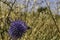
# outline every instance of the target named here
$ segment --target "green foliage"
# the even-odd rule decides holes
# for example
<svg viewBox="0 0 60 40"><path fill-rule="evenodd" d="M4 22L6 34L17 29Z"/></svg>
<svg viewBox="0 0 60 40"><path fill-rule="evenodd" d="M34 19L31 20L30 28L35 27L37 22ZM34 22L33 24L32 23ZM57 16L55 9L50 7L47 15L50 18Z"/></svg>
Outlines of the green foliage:
<svg viewBox="0 0 60 40"><path fill-rule="evenodd" d="M42 8L44 7L40 7L36 10L39 12L46 11L47 9L47 7Z"/></svg>

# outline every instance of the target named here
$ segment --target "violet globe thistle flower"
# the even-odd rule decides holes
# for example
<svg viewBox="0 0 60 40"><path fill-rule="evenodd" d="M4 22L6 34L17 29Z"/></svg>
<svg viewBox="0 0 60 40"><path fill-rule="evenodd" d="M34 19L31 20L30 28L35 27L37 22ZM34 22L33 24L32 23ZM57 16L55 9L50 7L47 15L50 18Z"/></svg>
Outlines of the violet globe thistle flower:
<svg viewBox="0 0 60 40"><path fill-rule="evenodd" d="M27 26L26 23L20 20L16 20L18 21L13 21L11 24L8 32L10 36L12 39L13 40L17 40L17 39L22 37L22 36L26 31L26 30L31 28Z"/></svg>

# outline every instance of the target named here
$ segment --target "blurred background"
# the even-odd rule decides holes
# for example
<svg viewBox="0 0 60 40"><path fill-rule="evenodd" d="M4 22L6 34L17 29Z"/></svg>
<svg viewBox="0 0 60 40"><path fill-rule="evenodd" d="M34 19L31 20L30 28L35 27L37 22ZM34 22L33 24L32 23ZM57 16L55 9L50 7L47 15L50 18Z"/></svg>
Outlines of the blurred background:
<svg viewBox="0 0 60 40"><path fill-rule="evenodd" d="M28 26L29 26L33 29L29 30L27 30L27 32L23 35L21 39L20 38L17 40L60 40L60 0L0 0L0 40L9 40L10 38L9 33L8 35L8 30L10 26L11 21L20 20L22 20L26 22Z"/></svg>

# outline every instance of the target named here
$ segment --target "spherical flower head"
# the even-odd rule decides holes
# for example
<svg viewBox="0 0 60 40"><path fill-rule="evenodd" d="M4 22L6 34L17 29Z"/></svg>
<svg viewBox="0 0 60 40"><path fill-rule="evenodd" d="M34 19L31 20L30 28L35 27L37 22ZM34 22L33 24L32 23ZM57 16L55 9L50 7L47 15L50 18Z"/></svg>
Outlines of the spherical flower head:
<svg viewBox="0 0 60 40"><path fill-rule="evenodd" d="M10 26L9 31L8 31L10 36L13 38L21 38L24 33L26 32L27 28L27 27L26 23L20 20L16 20L18 21L13 21Z"/></svg>

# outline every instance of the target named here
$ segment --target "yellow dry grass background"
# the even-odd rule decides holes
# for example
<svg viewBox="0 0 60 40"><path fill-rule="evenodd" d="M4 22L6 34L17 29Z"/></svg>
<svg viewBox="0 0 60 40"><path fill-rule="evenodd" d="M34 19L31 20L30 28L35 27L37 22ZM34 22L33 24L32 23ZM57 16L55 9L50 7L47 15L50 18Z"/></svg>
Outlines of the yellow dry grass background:
<svg viewBox="0 0 60 40"><path fill-rule="evenodd" d="M27 30L27 31L22 37L21 39L19 38L18 40L60 40L60 33L58 31L57 27L56 27L52 18L50 14L49 15L49 11L43 12L45 11L42 12L38 13L40 12L33 13L35 12L27 13L17 13L11 12L10 16L12 20L19 20L17 19L25 21L27 24L27 25L31 27L33 29ZM5 21L6 21L6 19L8 12L4 14L1 14L0 16L0 20L1 18L0 23L0 40L9 40L10 37L8 33L7 31L6 33L6 29L8 32L9 27L10 27L8 23L7 25ZM55 17L56 21L57 24L59 29L60 29L60 16L58 15L52 15ZM7 21L8 21L8 20L7 19ZM1 35L1 33L2 33L2 34Z"/></svg>

